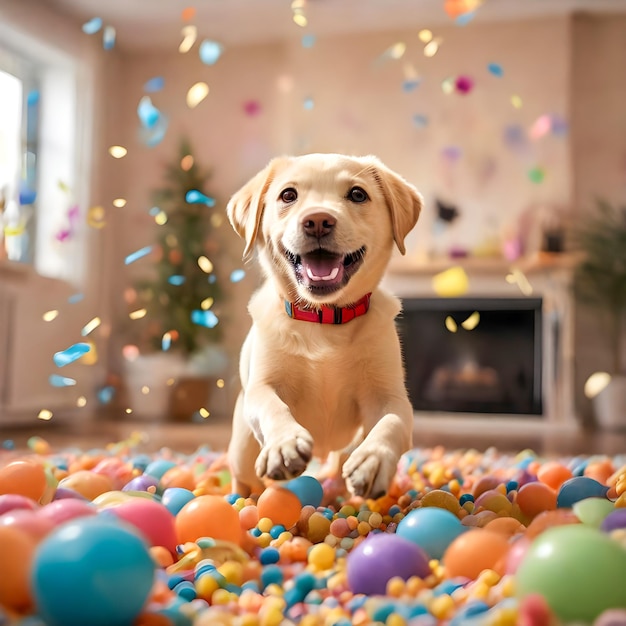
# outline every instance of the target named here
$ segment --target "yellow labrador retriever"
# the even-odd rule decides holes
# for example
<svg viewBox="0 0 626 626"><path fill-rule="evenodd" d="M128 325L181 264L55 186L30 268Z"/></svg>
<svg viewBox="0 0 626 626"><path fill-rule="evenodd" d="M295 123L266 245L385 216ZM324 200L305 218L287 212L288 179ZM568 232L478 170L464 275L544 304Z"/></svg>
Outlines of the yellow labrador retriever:
<svg viewBox="0 0 626 626"><path fill-rule="evenodd" d="M400 310L400 301L378 287L395 244L405 254L404 238L416 223L423 201L416 189L373 157L353 157L334 154L310 154L305 156L276 158L232 197L226 211L235 230L245 241L244 259L256 250L266 280L250 301L249 308L253 323L242 349L240 368L242 388L235 407L229 459L233 476L233 491L245 496L264 490L263 479L285 480L303 473L313 455L323 459L333 452L351 494L376 497L388 489L401 454L411 447L413 412L406 392L400 345L394 321Z"/></svg>

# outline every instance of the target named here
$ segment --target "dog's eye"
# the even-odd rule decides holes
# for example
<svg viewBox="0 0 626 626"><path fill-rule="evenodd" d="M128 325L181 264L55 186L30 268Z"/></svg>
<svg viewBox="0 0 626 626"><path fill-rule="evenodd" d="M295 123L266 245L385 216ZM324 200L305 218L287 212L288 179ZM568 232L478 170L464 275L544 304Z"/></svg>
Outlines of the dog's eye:
<svg viewBox="0 0 626 626"><path fill-rule="evenodd" d="M288 188L283 190L280 195L280 199L284 202L288 204L293 203L297 199L298 195L296 190L292 188Z"/></svg>
<svg viewBox="0 0 626 626"><path fill-rule="evenodd" d="M351 188L346 197L351 201L355 203L362 203L366 202L369 198L366 192L361 188L356 186Z"/></svg>

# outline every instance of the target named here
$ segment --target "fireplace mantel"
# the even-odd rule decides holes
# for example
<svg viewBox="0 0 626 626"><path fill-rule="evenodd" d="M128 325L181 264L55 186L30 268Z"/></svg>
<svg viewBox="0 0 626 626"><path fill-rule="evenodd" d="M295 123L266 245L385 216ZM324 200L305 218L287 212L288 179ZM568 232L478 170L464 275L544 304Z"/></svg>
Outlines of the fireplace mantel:
<svg viewBox="0 0 626 626"><path fill-rule="evenodd" d="M566 253L558 254L541 253L510 262L502 258L443 258L423 260L412 258L394 258L384 279L383 286L401 298L431 298L437 295L433 288L432 277L452 267L462 267L468 276L469 286L463 297L496 297L513 298L540 297L543 301L542 353L543 389L543 416L500 416L476 414L442 413L416 413L416 421L431 422L433 418L442 423L447 422L455 428L461 425L475 429L496 427L524 431L531 427L539 429L550 428L573 430L578 429L574 397L574 300L572 286L575 266L579 261L578 255Z"/></svg>

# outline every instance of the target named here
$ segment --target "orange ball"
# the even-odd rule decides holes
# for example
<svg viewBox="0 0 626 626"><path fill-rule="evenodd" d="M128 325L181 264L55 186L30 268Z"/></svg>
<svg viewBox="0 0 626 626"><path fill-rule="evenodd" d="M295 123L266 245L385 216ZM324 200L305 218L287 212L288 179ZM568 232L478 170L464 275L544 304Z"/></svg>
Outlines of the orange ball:
<svg viewBox="0 0 626 626"><path fill-rule="evenodd" d="M17 611L24 611L30 609L33 603L30 584L30 576L35 547L33 539L26 533L16 528L9 526L0 526L0 555L2 555L2 574L0 578L0 606L4 606Z"/></svg>
<svg viewBox="0 0 626 626"><path fill-rule="evenodd" d="M537 477L539 481L557 491L562 484L573 476L572 472L565 466L558 462L554 461L549 461L540 466L537 471Z"/></svg>
<svg viewBox="0 0 626 626"><path fill-rule="evenodd" d="M287 529L291 528L298 522L302 508L302 504L297 496L289 490L281 487L274 486L270 486L263 491L259 497L257 503L257 507L259 518L269 518L275 524L281 524Z"/></svg>
<svg viewBox="0 0 626 626"><path fill-rule="evenodd" d="M540 482L532 482L524 485L519 489L516 498L516 502L523 514L528 517L533 518L540 513L549 510L555 510L557 507L557 493L552 489L546 485Z"/></svg>
<svg viewBox="0 0 626 626"><path fill-rule="evenodd" d="M607 459L602 461L592 462L587 465L584 471L584 476L591 478L605 485L608 485L611 477L615 470L615 469L611 461Z"/></svg>
<svg viewBox="0 0 626 626"><path fill-rule="evenodd" d="M177 514L175 520L175 527L179 543L193 542L202 537L210 537L217 540L224 540L240 545L241 531L238 512L220 495L203 495L195 498L186 504Z"/></svg>
<svg viewBox="0 0 626 626"><path fill-rule="evenodd" d="M458 536L448 547L443 556L443 563L449 577L466 577L475 580L484 569L494 569L502 574L505 557L510 547L508 539L504 534L480 528L468 531Z"/></svg>
<svg viewBox="0 0 626 626"><path fill-rule="evenodd" d="M499 533L507 537L511 537L519 533L523 533L527 528L516 519L512 517L497 517L486 524L485 528L490 531Z"/></svg>
<svg viewBox="0 0 626 626"><path fill-rule="evenodd" d="M534 538L549 528L556 526L560 526L568 524L579 524L580 520L571 510L565 509L555 509L557 510L546 511L537 515L528 526L525 535L529 540Z"/></svg>
<svg viewBox="0 0 626 626"><path fill-rule="evenodd" d="M182 467L173 467L164 473L159 482L162 490L175 487L182 488L192 491L196 488L196 481L193 473L190 469Z"/></svg>
<svg viewBox="0 0 626 626"><path fill-rule="evenodd" d="M113 481L107 475L99 474L86 470L78 470L58 483L60 487L72 489L88 499L93 500L102 494L114 490Z"/></svg>
<svg viewBox="0 0 626 626"><path fill-rule="evenodd" d="M40 464L34 461L28 460L17 460L8 464L0 469L0 495L5 494L19 494L30 498L35 501L39 501L42 497L46 489L47 483L44 467Z"/></svg>

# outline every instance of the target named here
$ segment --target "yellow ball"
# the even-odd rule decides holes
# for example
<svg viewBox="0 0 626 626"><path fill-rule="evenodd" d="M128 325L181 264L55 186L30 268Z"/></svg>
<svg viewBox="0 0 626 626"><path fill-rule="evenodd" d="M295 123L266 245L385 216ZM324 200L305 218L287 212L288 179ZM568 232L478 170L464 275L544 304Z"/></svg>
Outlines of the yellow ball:
<svg viewBox="0 0 626 626"><path fill-rule="evenodd" d="M307 558L309 564L319 570L324 570L331 569L334 565L336 554L334 548L325 543L315 544L309 551Z"/></svg>

